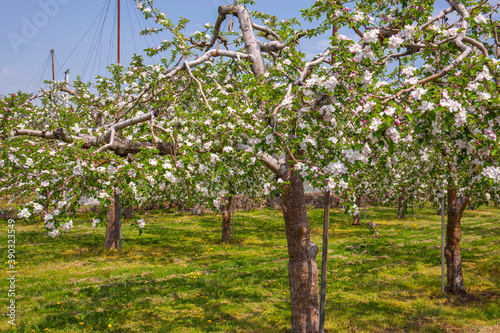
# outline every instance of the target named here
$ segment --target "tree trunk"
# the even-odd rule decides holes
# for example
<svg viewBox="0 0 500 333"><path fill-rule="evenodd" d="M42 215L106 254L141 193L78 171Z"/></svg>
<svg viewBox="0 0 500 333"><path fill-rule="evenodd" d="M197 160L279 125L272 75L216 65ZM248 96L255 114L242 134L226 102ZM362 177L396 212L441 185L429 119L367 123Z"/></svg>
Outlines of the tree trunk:
<svg viewBox="0 0 500 333"><path fill-rule="evenodd" d="M449 186L448 191L448 205L446 239L445 253L447 270L447 285L445 289L446 292L454 294L466 294L463 278L461 252L460 244L461 236L461 220L463 212L469 200L469 197L463 197L457 198L457 191L455 186Z"/></svg>
<svg viewBox="0 0 500 333"><path fill-rule="evenodd" d="M115 194L114 198L112 198L109 210L108 211L108 221L106 229L105 248L110 249L115 249L120 247L120 212L119 197Z"/></svg>
<svg viewBox="0 0 500 333"><path fill-rule="evenodd" d="M228 200L227 205L222 207L222 242L225 243L229 243L231 234L231 216L230 209L232 202L232 196L229 196Z"/></svg>
<svg viewBox="0 0 500 333"><path fill-rule="evenodd" d="M360 225L360 211L359 211L361 207L360 208L361 203L361 199L362 198L358 197L355 202L358 207L358 213L354 215L353 216L353 225Z"/></svg>
<svg viewBox="0 0 500 333"><path fill-rule="evenodd" d="M442 210L443 208L441 203L437 204L439 205L437 211L437 215L442 215Z"/></svg>
<svg viewBox="0 0 500 333"><path fill-rule="evenodd" d="M132 219L133 215L133 210L132 206L126 206L123 211L123 218L126 219Z"/></svg>
<svg viewBox="0 0 500 333"><path fill-rule="evenodd" d="M290 184L286 185L281 205L285 222L286 233L289 257L288 268L291 303L292 327L292 332L303 333L316 333L319 329L319 310L318 287L318 270L315 258L319 247L315 245L310 238L310 232L305 202L303 183L299 174L294 175L289 170L289 178Z"/></svg>
<svg viewBox="0 0 500 333"><path fill-rule="evenodd" d="M406 217L406 204L405 199L403 195L400 195L398 199L398 213L397 218L405 219Z"/></svg>

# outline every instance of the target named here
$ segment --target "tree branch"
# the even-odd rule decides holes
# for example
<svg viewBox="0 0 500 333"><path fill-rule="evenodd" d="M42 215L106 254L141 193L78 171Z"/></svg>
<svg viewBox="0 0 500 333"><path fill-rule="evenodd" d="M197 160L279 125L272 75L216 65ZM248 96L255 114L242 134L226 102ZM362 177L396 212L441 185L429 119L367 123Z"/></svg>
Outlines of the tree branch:
<svg viewBox="0 0 500 333"><path fill-rule="evenodd" d="M268 53L272 52L276 52L283 49L286 45L278 41L264 42L258 41L260 45L260 48L262 52L268 52Z"/></svg>
<svg viewBox="0 0 500 333"><path fill-rule="evenodd" d="M265 67L264 60L261 53L260 44L255 37L253 30L251 17L249 11L247 7L243 5L224 5L220 6L218 10L220 15L232 14L237 16L239 21L247 54L248 54L253 56L252 63L252 68L253 74L257 76L265 73Z"/></svg>
<svg viewBox="0 0 500 333"><path fill-rule="evenodd" d="M279 177L283 177L286 175L287 171L286 165L282 164L276 159L272 156L266 153L262 152L256 154L257 158L263 162L269 169ZM240 144L236 144L232 146L239 151L246 152L255 153L254 149L248 145Z"/></svg>
<svg viewBox="0 0 500 333"><path fill-rule="evenodd" d="M191 70L187 61L184 61L184 66L185 64L186 69L190 76L197 84L200 92L207 107L211 112L212 110L212 109L208 102L204 93L203 88L199 80L192 74Z"/></svg>
<svg viewBox="0 0 500 333"><path fill-rule="evenodd" d="M261 31L265 33L265 37L268 35L272 35L275 39L277 41L281 42L281 40L276 32L275 32L267 27L258 25L254 22L252 22L252 27L256 30L257 30Z"/></svg>

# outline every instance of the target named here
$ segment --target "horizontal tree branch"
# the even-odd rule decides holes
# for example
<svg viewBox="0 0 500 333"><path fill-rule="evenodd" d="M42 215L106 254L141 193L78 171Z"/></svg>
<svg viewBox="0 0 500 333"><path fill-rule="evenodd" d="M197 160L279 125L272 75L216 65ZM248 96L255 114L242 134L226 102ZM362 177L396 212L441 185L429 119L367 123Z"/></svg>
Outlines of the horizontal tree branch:
<svg viewBox="0 0 500 333"><path fill-rule="evenodd" d="M267 27L259 25L254 22L252 22L252 27L256 30L257 30L261 31L265 33L265 36L270 35L272 35L275 39L276 41L280 41L281 43L281 40L276 32L275 32Z"/></svg>

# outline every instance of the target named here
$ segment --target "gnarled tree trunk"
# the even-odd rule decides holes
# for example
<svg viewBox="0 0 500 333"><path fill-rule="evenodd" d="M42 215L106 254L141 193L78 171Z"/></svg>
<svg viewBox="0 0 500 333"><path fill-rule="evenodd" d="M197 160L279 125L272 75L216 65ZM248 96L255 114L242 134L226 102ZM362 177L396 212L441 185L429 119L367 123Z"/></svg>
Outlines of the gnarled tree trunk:
<svg viewBox="0 0 500 333"><path fill-rule="evenodd" d="M405 197L402 195L400 195L398 199L398 213L397 218L405 219L406 217L406 204Z"/></svg>
<svg viewBox="0 0 500 333"><path fill-rule="evenodd" d="M232 196L228 196L227 206L222 206L222 242L227 243L229 243L231 234L231 216L230 209L232 202Z"/></svg>
<svg viewBox="0 0 500 333"><path fill-rule="evenodd" d="M289 257L288 267L289 283L291 300L292 328L292 332L302 333L319 332L318 270L315 259L319 248L310 240L310 232L306 208L303 184L299 174L294 175L289 171L289 177L290 184L286 186L282 200L281 206L284 216Z"/></svg>
<svg viewBox="0 0 500 333"><path fill-rule="evenodd" d="M126 219L132 219L133 215L133 210L132 206L125 206L123 210L123 218Z"/></svg>
<svg viewBox="0 0 500 333"><path fill-rule="evenodd" d="M446 240L445 252L447 271L447 281L446 292L454 294L466 294L463 278L462 263L460 242L461 238L461 220L463 212L470 198L461 196L457 199L457 191L455 186L449 186L448 191L448 202Z"/></svg>
<svg viewBox="0 0 500 333"><path fill-rule="evenodd" d="M105 248L110 249L115 249L120 248L120 224L121 226L120 220L121 216L120 211L119 197L116 193L113 199L112 197L110 206L107 214L108 216L108 220L106 228Z"/></svg>

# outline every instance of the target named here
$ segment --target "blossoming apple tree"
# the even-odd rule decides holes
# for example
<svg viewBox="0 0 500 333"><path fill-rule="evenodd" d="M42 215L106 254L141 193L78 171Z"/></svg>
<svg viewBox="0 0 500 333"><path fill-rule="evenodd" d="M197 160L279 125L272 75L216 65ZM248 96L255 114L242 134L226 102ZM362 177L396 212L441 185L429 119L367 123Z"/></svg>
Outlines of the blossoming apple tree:
<svg viewBox="0 0 500 333"><path fill-rule="evenodd" d="M37 198L21 210L21 216L27 216L49 205L61 215L72 212L83 194L105 203L116 193L131 201L161 195L195 201L216 202L230 189L223 182L236 172L243 182L256 176L265 184L264 191L281 195L289 257L288 267L293 332L318 332L318 272L315 260L318 248L311 240L304 198L303 180L326 190L346 193L353 201L356 178L348 176L396 153L405 142L405 150L418 154L425 147L441 165L428 177L430 191L440 192L445 185L448 196L448 291L458 293L464 291L461 277L460 218L468 200L488 188L498 192L500 176L497 130L500 123L498 87L498 7L484 2L448 0L446 8L436 16L432 13L445 2L397 1L365 1L356 3L353 9L346 7L352 3L337 1L317 1L301 14L317 26L313 29L297 30L297 19L278 20L275 16L248 10L244 1L219 7L217 19L203 31L187 37L183 31L188 21L182 17L176 24L147 0L140 0L137 7L156 25L142 33L160 33L170 37L149 53L169 53L158 66L144 66L141 57L136 57L129 68L114 65L111 78L100 78L95 85L76 82L72 88L62 83L43 95L41 108L30 104L23 98L2 110L2 137L3 168L15 179L9 186L18 189L37 188ZM299 42L305 38L321 38L325 33L329 36L329 46L313 59L306 59ZM48 225L53 233L64 225L60 222ZM69 189L64 194L57 190L65 186ZM344 35L347 31L356 37L350 38ZM229 168L228 160L237 161Z"/></svg>

